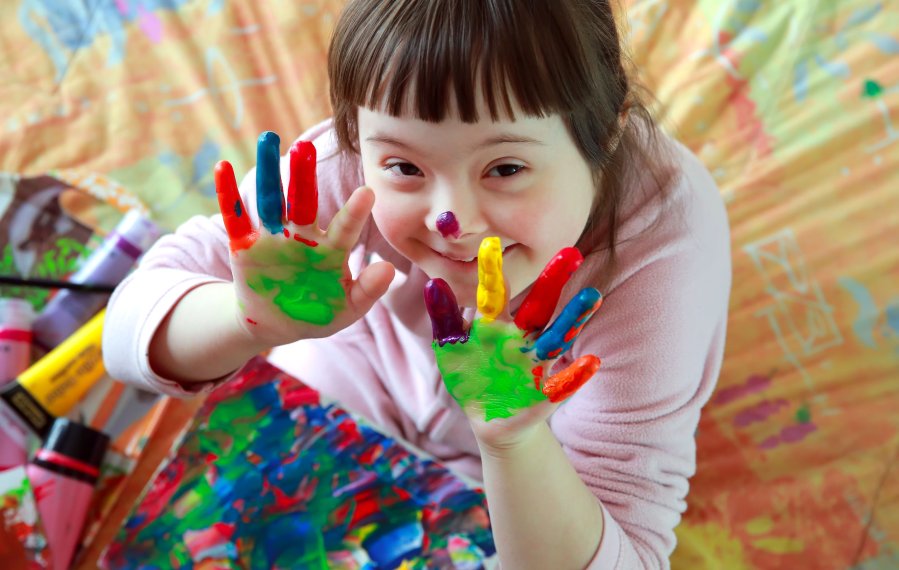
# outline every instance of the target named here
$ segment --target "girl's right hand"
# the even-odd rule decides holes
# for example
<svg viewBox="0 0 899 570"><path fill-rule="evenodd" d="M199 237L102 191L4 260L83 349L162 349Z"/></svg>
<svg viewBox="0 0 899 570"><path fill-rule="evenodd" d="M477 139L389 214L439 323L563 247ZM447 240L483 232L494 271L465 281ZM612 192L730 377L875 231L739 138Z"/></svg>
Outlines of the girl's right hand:
<svg viewBox="0 0 899 570"><path fill-rule="evenodd" d="M239 194L232 166L224 160L215 166L215 181L219 204L229 238L231 264L240 323L253 339L268 346L287 344L301 339L326 337L346 327L364 315L386 291L395 274L391 263L379 262L367 267L353 280L347 264L348 254L358 240L374 202L374 194L366 187L358 188L324 231L317 224L316 152L311 142L299 141L289 149L290 174L286 205L281 183L279 138L274 132L265 132L258 138L256 179L257 209L261 227L254 228Z"/></svg>

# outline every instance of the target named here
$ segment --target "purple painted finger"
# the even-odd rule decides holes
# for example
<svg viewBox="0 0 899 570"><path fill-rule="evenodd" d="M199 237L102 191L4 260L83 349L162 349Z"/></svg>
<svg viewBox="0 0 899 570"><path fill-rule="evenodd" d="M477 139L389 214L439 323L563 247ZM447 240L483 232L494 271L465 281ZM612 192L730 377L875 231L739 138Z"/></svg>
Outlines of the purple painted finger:
<svg viewBox="0 0 899 570"><path fill-rule="evenodd" d="M442 346L447 343L465 342L469 336L464 332L464 325L461 313L456 298L449 285L440 278L427 281L424 290L424 297L427 310L432 323L433 338Z"/></svg>

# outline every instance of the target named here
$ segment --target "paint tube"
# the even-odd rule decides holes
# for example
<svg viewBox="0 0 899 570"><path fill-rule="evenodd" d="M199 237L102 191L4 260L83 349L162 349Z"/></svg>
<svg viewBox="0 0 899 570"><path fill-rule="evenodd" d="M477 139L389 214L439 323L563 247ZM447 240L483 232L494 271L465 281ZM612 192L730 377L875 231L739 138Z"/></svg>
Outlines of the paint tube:
<svg viewBox="0 0 899 570"><path fill-rule="evenodd" d="M52 559L52 569L57 570L68 570L78 543L88 512L102 461L110 441L108 435L64 418L59 418L54 423L45 440L26 470L37 500L37 508L43 524Z"/></svg>
<svg viewBox="0 0 899 570"><path fill-rule="evenodd" d="M28 368L31 362L31 326L34 316L32 307L26 300L10 298L0 300L0 386L7 384ZM28 435L22 426L9 425L0 418L0 471L23 465L27 458L27 447Z"/></svg>
<svg viewBox="0 0 899 570"><path fill-rule="evenodd" d="M47 436L55 418L66 414L80 401L85 394L105 373L101 350L102 344L102 327L106 310L102 310L77 332L33 365L0 391L0 429L15 437L23 432L30 432L43 439Z"/></svg>
<svg viewBox="0 0 899 570"><path fill-rule="evenodd" d="M122 219L116 227L68 280L72 283L115 286L125 278L140 257L160 235L160 229L137 210L131 210ZM71 335L107 303L110 295L106 293L86 293L63 289L57 292L34 322L34 343L46 350L51 350Z"/></svg>
<svg viewBox="0 0 899 570"><path fill-rule="evenodd" d="M10 298L0 299L0 385L10 382L31 365L32 326L35 316L31 304L24 299Z"/></svg>

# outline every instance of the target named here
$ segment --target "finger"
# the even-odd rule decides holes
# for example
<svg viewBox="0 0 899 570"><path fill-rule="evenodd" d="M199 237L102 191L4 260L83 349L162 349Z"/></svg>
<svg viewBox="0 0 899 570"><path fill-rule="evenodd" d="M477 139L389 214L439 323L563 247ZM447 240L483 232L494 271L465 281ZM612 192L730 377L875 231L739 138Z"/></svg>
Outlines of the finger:
<svg viewBox="0 0 899 570"><path fill-rule="evenodd" d="M329 241L333 247L347 251L353 248L358 240L365 223L369 218L374 202L374 195L370 188L360 186L350 197L331 222L327 231Z"/></svg>
<svg viewBox="0 0 899 570"><path fill-rule="evenodd" d="M588 320L598 309L602 302L602 295L594 288L584 288L568 303L559 316L547 330L542 333L535 342L534 346L538 358L542 360L557 358L569 349Z"/></svg>
<svg viewBox="0 0 899 570"><path fill-rule="evenodd" d="M219 207L223 217L224 223L229 239L230 250L235 251L248 248L255 239L255 233L239 193L232 165L226 161L219 161L214 168L214 178Z"/></svg>
<svg viewBox="0 0 899 570"><path fill-rule="evenodd" d="M257 209L260 220L263 226L274 235L283 232L283 218L284 200L280 172L280 138L274 132L266 131L259 136L257 143L257 162L256 175Z"/></svg>
<svg viewBox="0 0 899 570"><path fill-rule="evenodd" d="M478 309L487 323L493 320L503 311L505 295L504 277L502 271L502 251L500 239L496 237L487 237L482 240L478 254L478 278L477 301Z"/></svg>
<svg viewBox="0 0 899 570"><path fill-rule="evenodd" d="M549 321L557 304L563 288L584 259L578 248L569 247L561 250L546 266L538 278L517 312L514 322L527 336L544 328Z"/></svg>
<svg viewBox="0 0 899 570"><path fill-rule="evenodd" d="M447 343L465 342L467 340L462 315L455 296L449 285L441 278L429 280L426 284L424 290L425 303L432 325L433 338L442 346Z"/></svg>
<svg viewBox="0 0 899 570"><path fill-rule="evenodd" d="M586 355L579 358L565 369L547 379L542 390L551 402L555 403L563 401L572 395L594 376L600 367L601 363L600 359L593 355Z"/></svg>
<svg viewBox="0 0 899 570"><path fill-rule="evenodd" d="M361 315L367 312L377 300L386 293L395 275L395 268L390 262L377 262L365 268L353 283L348 293L349 304L357 314Z"/></svg>
<svg viewBox="0 0 899 570"><path fill-rule="evenodd" d="M287 195L287 218L296 225L308 225L315 222L318 208L318 194L316 174L316 149L310 141L296 141L289 150L289 164L290 171Z"/></svg>

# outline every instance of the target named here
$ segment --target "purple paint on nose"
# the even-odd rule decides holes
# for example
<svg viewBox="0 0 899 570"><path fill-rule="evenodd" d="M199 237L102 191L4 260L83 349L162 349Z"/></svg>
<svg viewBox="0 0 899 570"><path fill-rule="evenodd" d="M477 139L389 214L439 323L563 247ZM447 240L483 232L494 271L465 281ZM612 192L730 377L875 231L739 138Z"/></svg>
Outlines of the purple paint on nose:
<svg viewBox="0 0 899 570"><path fill-rule="evenodd" d="M436 225L438 230L444 238L451 236L455 238L459 237L460 233L459 225L454 215L451 211L441 213L437 218Z"/></svg>

